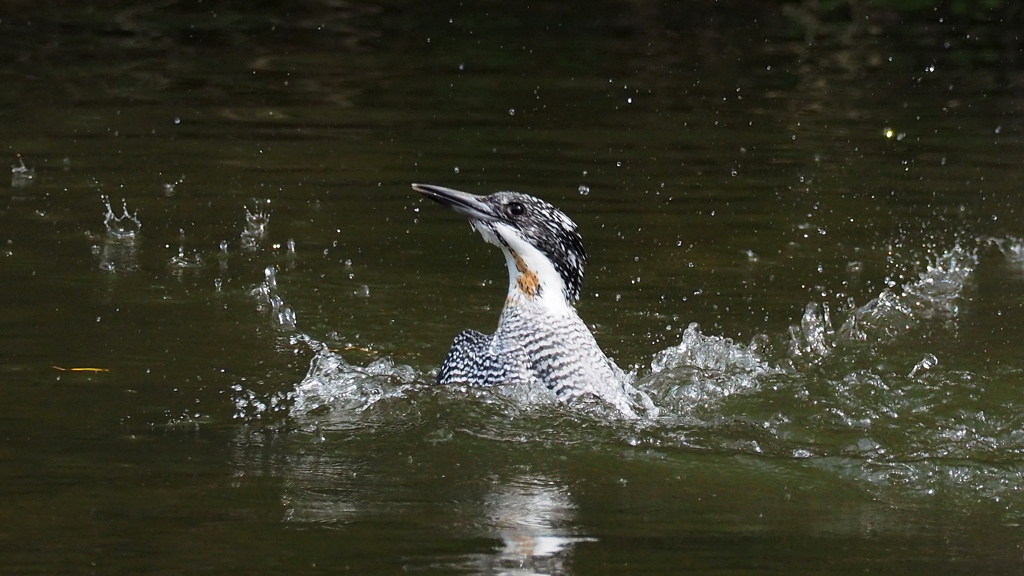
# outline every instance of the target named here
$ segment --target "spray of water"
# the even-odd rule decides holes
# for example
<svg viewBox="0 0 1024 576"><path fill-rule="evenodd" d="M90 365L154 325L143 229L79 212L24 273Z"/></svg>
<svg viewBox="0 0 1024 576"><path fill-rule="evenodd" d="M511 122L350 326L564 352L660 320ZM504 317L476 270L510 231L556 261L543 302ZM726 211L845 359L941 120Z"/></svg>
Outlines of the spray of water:
<svg viewBox="0 0 1024 576"><path fill-rule="evenodd" d="M114 238L123 239L136 237L141 232L142 224L137 215L137 212L129 212L126 201L122 199L122 215L119 216L115 215L108 197L104 195L101 199L106 210L104 216L104 222L108 235Z"/></svg>
<svg viewBox="0 0 1024 576"><path fill-rule="evenodd" d="M109 200L106 196L101 196L105 208L104 219L104 225L107 232L100 246L94 247L94 252L98 254L100 269L110 272L138 270L139 266L139 254L138 239L142 225L136 213L129 212L126 201L122 201L122 212L120 216L115 215Z"/></svg>
<svg viewBox="0 0 1024 576"><path fill-rule="evenodd" d="M35 169L26 166L21 154L17 154L18 164L11 165L11 186L15 188L24 188L32 184L35 179Z"/></svg>
<svg viewBox="0 0 1024 576"><path fill-rule="evenodd" d="M277 268L269 265L264 271L264 281L251 291L251 295L256 299L261 312L268 312L276 325L285 330L291 331L296 329L296 316L293 310L285 304L284 299L278 294L277 277Z"/></svg>
<svg viewBox="0 0 1024 576"><path fill-rule="evenodd" d="M241 240L242 249L246 251L252 252L257 250L267 235L267 228L270 221L270 214L258 209L252 212L245 206L245 226L240 236Z"/></svg>
<svg viewBox="0 0 1024 576"><path fill-rule="evenodd" d="M649 372L634 380L637 388L648 393L655 404L642 412L655 421L659 412L668 419L714 408L730 397L762 391L766 381L774 386L781 380L797 378L806 370L815 369L837 353L865 345L892 341L921 323L938 318L953 318L959 313L958 302L977 261L977 252L957 245L933 259L917 277L899 288L887 288L863 306L851 307L837 323L829 306L812 302L807 305L798 324L791 326L787 334L775 338L761 334L745 345L727 338L703 334L696 324L689 325L678 344L653 355ZM296 338L315 352L308 373L289 397L293 404L292 415L300 418L319 413L359 411L385 397L406 395L410 382L429 382L430 376L386 358L365 367L350 365L341 355L306 335L296 334ZM279 327L288 331L296 331L295 314L277 292L277 269L269 266L265 271L265 280L251 293ZM537 402L537 391L500 389L494 391L528 403ZM938 359L929 354L910 370L909 377L918 377L937 365ZM783 341L784 357L768 358L773 341Z"/></svg>

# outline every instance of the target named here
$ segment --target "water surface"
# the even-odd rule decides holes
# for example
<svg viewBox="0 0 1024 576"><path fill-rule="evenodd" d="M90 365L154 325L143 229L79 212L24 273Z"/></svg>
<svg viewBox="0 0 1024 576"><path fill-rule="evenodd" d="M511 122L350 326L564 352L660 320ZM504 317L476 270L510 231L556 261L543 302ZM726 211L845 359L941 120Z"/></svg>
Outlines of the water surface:
<svg viewBox="0 0 1024 576"><path fill-rule="evenodd" d="M576 574L602 573L1011 572L1020 563L1021 528L1024 247L1018 176L1021 161L1020 64L1000 23L917 20L882 12L865 29L804 28L791 13L607 2L581 13L570 6L535 8L303 4L289 13L174 3L102 8L18 6L0 15L0 130L12 173L0 192L0 268L5 359L0 366L0 567L4 573L432 572ZM480 193L509 188L542 196L578 222L591 260L579 310L602 344L662 408L657 419L623 420L598 407L571 408L505 391L432 387L434 373L460 329L492 330L507 287L502 259L456 216L418 198L409 183L429 182Z"/></svg>

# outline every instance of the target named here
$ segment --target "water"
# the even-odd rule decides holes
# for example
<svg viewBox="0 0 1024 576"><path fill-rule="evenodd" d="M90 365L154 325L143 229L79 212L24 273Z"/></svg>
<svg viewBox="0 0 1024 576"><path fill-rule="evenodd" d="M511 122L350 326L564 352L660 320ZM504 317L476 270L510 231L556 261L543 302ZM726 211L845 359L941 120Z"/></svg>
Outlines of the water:
<svg viewBox="0 0 1024 576"><path fill-rule="evenodd" d="M30 186L35 176L35 170L26 166L23 158L19 154L17 157L18 164L11 166L11 188L22 188Z"/></svg>
<svg viewBox="0 0 1024 576"><path fill-rule="evenodd" d="M607 572L860 573L1018 573L1024 497L1021 493L1024 254L1018 174L1022 151L1018 68L999 26L873 14L881 30L802 29L793 13L738 14L719 7L599 3L582 16L567 6L516 8L309 3L288 14L200 6L27 7L0 14L0 122L13 178L0 192L0 342L5 352L0 368L0 573L384 573L587 574ZM549 199L579 223L591 261L579 310L601 344L660 408L657 417L624 420L599 404L568 408L540 392L431 385L453 336L463 329L493 330L507 286L502 258L456 215L428 208L408 185L422 180L480 193L511 188Z"/></svg>

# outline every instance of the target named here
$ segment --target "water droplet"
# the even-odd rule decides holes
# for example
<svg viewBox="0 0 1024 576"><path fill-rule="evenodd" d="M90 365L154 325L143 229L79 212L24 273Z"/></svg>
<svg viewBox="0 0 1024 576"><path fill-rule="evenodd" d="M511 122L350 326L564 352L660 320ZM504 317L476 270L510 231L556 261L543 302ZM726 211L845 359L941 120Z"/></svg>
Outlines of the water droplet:
<svg viewBox="0 0 1024 576"><path fill-rule="evenodd" d="M454 167L454 172L455 174L459 174L460 172L460 170L458 166Z"/></svg>
<svg viewBox="0 0 1024 576"><path fill-rule="evenodd" d="M289 329L294 329L296 326L296 316L293 310L281 302L278 307L276 317L275 319L282 328Z"/></svg>
<svg viewBox="0 0 1024 576"><path fill-rule="evenodd" d="M590 189L588 186L584 185L580 185L578 189L579 193L584 196L588 195L590 193Z"/></svg>
<svg viewBox="0 0 1024 576"><path fill-rule="evenodd" d="M514 116L515 114L515 110L514 108L510 108L508 111L508 113L510 116Z"/></svg>
<svg viewBox="0 0 1024 576"><path fill-rule="evenodd" d="M938 358L933 354L928 353L912 368L908 375L908 378L913 378L920 372L929 370L938 364Z"/></svg>

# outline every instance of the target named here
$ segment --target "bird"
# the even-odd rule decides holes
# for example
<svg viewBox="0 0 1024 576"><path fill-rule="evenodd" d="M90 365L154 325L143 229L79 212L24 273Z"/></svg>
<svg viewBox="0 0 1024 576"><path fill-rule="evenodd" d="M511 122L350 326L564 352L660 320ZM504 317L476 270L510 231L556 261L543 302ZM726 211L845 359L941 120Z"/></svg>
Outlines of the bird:
<svg viewBox="0 0 1024 576"><path fill-rule="evenodd" d="M507 384L547 388L559 400L570 405L594 399L611 406L624 416L634 418L641 414L655 416L657 411L649 397L632 386L630 379L601 349L592 333L573 306L580 299L587 256L576 223L548 202L524 193L504 191L482 196L430 184L412 184L414 190L464 216L485 241L500 248L504 255L509 277L508 291L496 331L490 335L468 328L457 335L436 379L438 384L498 385Z"/></svg>

